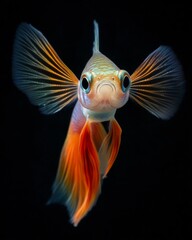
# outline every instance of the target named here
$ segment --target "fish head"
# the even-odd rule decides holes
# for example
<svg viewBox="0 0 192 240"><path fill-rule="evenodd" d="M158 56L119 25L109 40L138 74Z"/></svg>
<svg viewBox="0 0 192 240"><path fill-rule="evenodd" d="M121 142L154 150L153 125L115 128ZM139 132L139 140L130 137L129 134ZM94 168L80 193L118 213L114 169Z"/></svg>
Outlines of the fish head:
<svg viewBox="0 0 192 240"><path fill-rule="evenodd" d="M86 71L82 73L79 83L78 90L78 98L82 106L87 109L97 112L106 112L113 111L125 105L128 100L129 96L129 91L131 83L130 76L128 72L124 70L116 70L106 72L99 73L92 71Z"/></svg>
<svg viewBox="0 0 192 240"><path fill-rule="evenodd" d="M124 70L115 70L114 72L105 74L101 73L97 74L89 71L82 74L79 82L78 93L78 97L80 102L83 107L92 110L101 112L115 110L125 105L128 100L129 96L130 80L130 76L128 72Z"/></svg>

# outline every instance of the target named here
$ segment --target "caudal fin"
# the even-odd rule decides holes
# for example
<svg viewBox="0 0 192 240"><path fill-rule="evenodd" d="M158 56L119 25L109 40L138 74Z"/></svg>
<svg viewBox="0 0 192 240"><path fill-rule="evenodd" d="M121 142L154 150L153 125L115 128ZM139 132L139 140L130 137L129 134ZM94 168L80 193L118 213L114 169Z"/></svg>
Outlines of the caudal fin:
<svg viewBox="0 0 192 240"><path fill-rule="evenodd" d="M101 146L99 152L99 156L101 164L101 172L104 178L106 176L114 163L115 160L117 156L119 150L121 139L121 132L122 132L121 128L115 119L114 119L110 121L109 130L108 134L106 134L105 138L104 138Z"/></svg>
<svg viewBox="0 0 192 240"><path fill-rule="evenodd" d="M91 132L90 122L87 121L82 129L81 133L73 132L72 126L70 128L63 149L61 153L59 166L55 182L53 186L53 191L52 196L49 203L55 203L66 204L72 223L76 226L92 207L96 200L100 192L100 178L98 153L92 139Z"/></svg>

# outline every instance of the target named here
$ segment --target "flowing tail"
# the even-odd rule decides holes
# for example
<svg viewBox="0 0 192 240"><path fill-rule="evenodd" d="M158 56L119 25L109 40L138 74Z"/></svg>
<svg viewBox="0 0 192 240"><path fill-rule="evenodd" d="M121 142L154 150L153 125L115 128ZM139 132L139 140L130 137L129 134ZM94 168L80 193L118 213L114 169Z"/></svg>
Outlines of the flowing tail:
<svg viewBox="0 0 192 240"><path fill-rule="evenodd" d="M61 153L57 175L53 187L53 192L51 198L48 203L56 203L65 204L68 210L70 216L71 222L76 227L81 220L91 209L95 203L101 191L101 177L106 176L106 175L114 162L118 152L120 143L121 130L116 120L111 120L110 125L109 132L107 133L101 123L97 123L86 121L81 131L80 132L74 131L73 124L70 124L68 134Z"/></svg>

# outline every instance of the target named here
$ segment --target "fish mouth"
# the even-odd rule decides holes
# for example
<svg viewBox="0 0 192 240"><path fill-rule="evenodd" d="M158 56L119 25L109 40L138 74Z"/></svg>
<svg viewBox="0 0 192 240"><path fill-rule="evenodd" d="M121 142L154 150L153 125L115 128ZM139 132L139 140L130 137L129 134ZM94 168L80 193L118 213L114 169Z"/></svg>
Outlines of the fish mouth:
<svg viewBox="0 0 192 240"><path fill-rule="evenodd" d="M96 88L96 92L102 95L107 95L111 93L116 91L116 88L114 84L108 81L104 81L104 82L98 84Z"/></svg>
<svg viewBox="0 0 192 240"><path fill-rule="evenodd" d="M117 106L113 106L113 100L114 96L116 93L116 87L114 83L106 80L107 81L103 81L96 86L97 103L95 107L97 109L101 111L105 111L115 109L116 107Z"/></svg>

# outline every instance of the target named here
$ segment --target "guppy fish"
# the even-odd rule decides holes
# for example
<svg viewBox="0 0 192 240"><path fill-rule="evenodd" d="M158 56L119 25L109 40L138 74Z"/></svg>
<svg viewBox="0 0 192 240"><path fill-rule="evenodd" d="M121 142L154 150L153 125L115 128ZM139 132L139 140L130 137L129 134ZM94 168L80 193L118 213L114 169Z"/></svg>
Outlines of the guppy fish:
<svg viewBox="0 0 192 240"><path fill-rule="evenodd" d="M115 118L116 110L124 106L130 98L157 117L163 119L169 119L175 114L181 102L184 92L184 79L181 66L174 52L168 46L161 46L154 50L131 75L125 70L121 69L117 66L108 58L99 51L99 30L97 22L94 20L94 33L95 37L93 45L93 53L86 65L79 79L62 61L42 33L29 24L25 23L21 23L16 33L13 52L13 78L14 82L19 89L27 95L32 104L39 106L42 113L47 114L53 114L59 111L73 102L76 101L73 111L67 135L62 149L57 173L52 190L52 195L48 203L57 203L66 205L70 216L71 223L76 226L91 209L96 202L101 191L101 184L111 168L117 156L119 150L122 130ZM108 128L104 126L103 122L108 122Z"/></svg>

